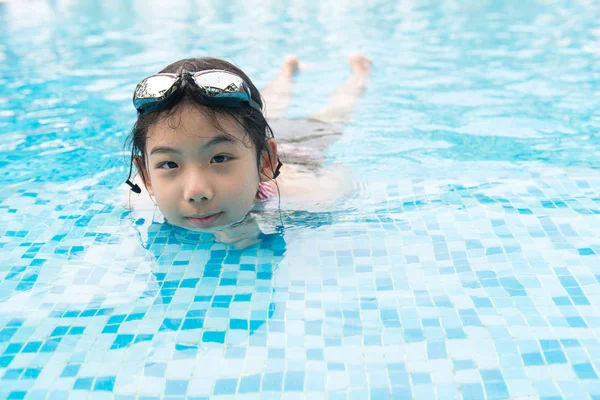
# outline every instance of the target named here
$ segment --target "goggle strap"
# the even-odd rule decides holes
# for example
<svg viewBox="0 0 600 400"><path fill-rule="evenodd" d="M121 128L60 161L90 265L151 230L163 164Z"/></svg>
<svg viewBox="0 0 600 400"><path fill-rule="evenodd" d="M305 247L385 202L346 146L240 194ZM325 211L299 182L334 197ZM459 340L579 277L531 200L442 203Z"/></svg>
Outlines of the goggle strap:
<svg viewBox="0 0 600 400"><path fill-rule="evenodd" d="M278 159L278 164L274 172L272 179L276 179L280 174L280 170L283 165L279 158Z"/></svg>
<svg viewBox="0 0 600 400"><path fill-rule="evenodd" d="M133 147L132 146L132 150L130 162L130 168L127 180L126 179L125 183L130 186L131 189L134 193L139 194L141 193L141 189L138 185L131 182L130 180L132 172L133 161L134 153Z"/></svg>

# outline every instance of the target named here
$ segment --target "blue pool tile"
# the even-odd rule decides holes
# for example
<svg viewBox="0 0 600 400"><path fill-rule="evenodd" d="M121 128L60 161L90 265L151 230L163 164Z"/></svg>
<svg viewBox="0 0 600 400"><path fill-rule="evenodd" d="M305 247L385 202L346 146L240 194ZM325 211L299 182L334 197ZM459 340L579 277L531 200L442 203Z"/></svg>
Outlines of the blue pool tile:
<svg viewBox="0 0 600 400"><path fill-rule="evenodd" d="M143 313L132 313L134 314L130 314L126 317L126 321L132 321L141 320L144 318L145 314Z"/></svg>
<svg viewBox="0 0 600 400"><path fill-rule="evenodd" d="M574 328L586 328L588 327L584 320L580 317L568 317L566 318L569 325L570 326Z"/></svg>
<svg viewBox="0 0 600 400"><path fill-rule="evenodd" d="M6 348L4 352L3 351L3 355L11 354L15 354L19 353L24 346L24 344L22 343L10 343Z"/></svg>
<svg viewBox="0 0 600 400"><path fill-rule="evenodd" d="M41 368L29 368L27 369L26 369L23 375L23 379L37 379L42 370Z"/></svg>
<svg viewBox="0 0 600 400"><path fill-rule="evenodd" d="M144 376L164 377L166 372L167 364L165 363L149 363L144 366Z"/></svg>
<svg viewBox="0 0 600 400"><path fill-rule="evenodd" d="M544 356L548 364L562 364L567 363L567 360L562 350L554 350L552 351L548 351L544 352Z"/></svg>
<svg viewBox="0 0 600 400"><path fill-rule="evenodd" d="M226 349L225 358L228 359L244 359L246 355L246 348L228 348Z"/></svg>
<svg viewBox="0 0 600 400"><path fill-rule="evenodd" d="M542 350L549 350L560 349L560 342L557 340L539 340L540 344L542 348Z"/></svg>
<svg viewBox="0 0 600 400"><path fill-rule="evenodd" d="M508 388L504 382L487 382L483 385L485 386L485 390L487 394L487 398L490 400L495 399L505 399L509 398Z"/></svg>
<svg viewBox="0 0 600 400"><path fill-rule="evenodd" d="M103 377L97 377L94 384L94 391L108 391L112 392L114 387L116 377L114 376L105 376Z"/></svg>
<svg viewBox="0 0 600 400"><path fill-rule="evenodd" d="M587 298L586 296L572 296L572 300L574 305L589 305L591 304Z"/></svg>
<svg viewBox="0 0 600 400"><path fill-rule="evenodd" d="M577 347L581 346L580 342L576 339L561 339L560 341L564 348L572 347Z"/></svg>
<svg viewBox="0 0 600 400"><path fill-rule="evenodd" d="M114 341L111 347L111 350L122 348L129 346L133 341L134 339L134 335L130 334L121 334L116 336Z"/></svg>
<svg viewBox="0 0 600 400"><path fill-rule="evenodd" d="M254 375L245 376L240 379L238 393L255 393L260 390L261 376L259 373Z"/></svg>
<svg viewBox="0 0 600 400"><path fill-rule="evenodd" d="M579 248L578 251L580 255L584 256L596 254L595 253L591 248Z"/></svg>
<svg viewBox="0 0 600 400"><path fill-rule="evenodd" d="M165 318L160 328L159 327L159 331L177 331L181 325L183 321L181 318Z"/></svg>
<svg viewBox="0 0 600 400"><path fill-rule="evenodd" d="M325 391L326 383L326 375L320 372L312 372L308 371L306 375L305 382L305 391L310 393L311 392L321 392Z"/></svg>
<svg viewBox="0 0 600 400"><path fill-rule="evenodd" d="M204 325L204 319L198 318L186 318L183 323L182 327L181 328L182 330L186 330L201 329Z"/></svg>
<svg viewBox="0 0 600 400"><path fill-rule="evenodd" d="M485 400L485 398L482 386L478 383L466 383L460 385L460 391L462 395L462 400Z"/></svg>
<svg viewBox="0 0 600 400"><path fill-rule="evenodd" d="M329 362L328 361L327 366L328 371L343 371L346 369L344 363Z"/></svg>
<svg viewBox="0 0 600 400"><path fill-rule="evenodd" d="M465 333L462 329L458 328L454 328L452 329L446 329L446 333L447 337L449 340L456 339L464 339L467 337Z"/></svg>
<svg viewBox="0 0 600 400"><path fill-rule="evenodd" d="M147 341L151 341L154 337L154 335L152 334L139 334L135 336L134 343L137 343Z"/></svg>
<svg viewBox="0 0 600 400"><path fill-rule="evenodd" d="M277 358L281 359L285 358L285 349L283 348L269 348L268 351L268 357L271 358Z"/></svg>
<svg viewBox="0 0 600 400"><path fill-rule="evenodd" d="M304 386L305 374L304 372L289 371L285 374L284 387L284 392L292 392L296 391L300 392L303 391Z"/></svg>
<svg viewBox="0 0 600 400"><path fill-rule="evenodd" d="M393 386L391 389L391 399L394 400L398 400L409 399L413 398L413 394L410 387L404 386Z"/></svg>
<svg viewBox="0 0 600 400"><path fill-rule="evenodd" d="M263 377L262 384L262 391L281 391L283 382L283 373L265 373Z"/></svg>
<svg viewBox="0 0 600 400"><path fill-rule="evenodd" d="M370 391L370 399L373 400L386 400L390 398L390 390L385 388L372 388Z"/></svg>
<svg viewBox="0 0 600 400"><path fill-rule="evenodd" d="M94 378L88 377L86 378L79 378L74 382L73 389L76 390L90 390L92 387L92 383L93 385Z"/></svg>
<svg viewBox="0 0 600 400"><path fill-rule="evenodd" d="M503 379L501 371L496 369L491 369L489 370L481 370L480 372L482 379L486 382L503 381Z"/></svg>
<svg viewBox="0 0 600 400"><path fill-rule="evenodd" d="M78 373L81 366L80 364L70 364L66 366L65 367L61 373L61 377L73 377L77 376Z"/></svg>
<svg viewBox="0 0 600 400"><path fill-rule="evenodd" d="M213 331L207 331L203 333L202 340L204 342L212 342L219 343L223 344L225 341L225 332Z"/></svg>
<svg viewBox="0 0 600 400"><path fill-rule="evenodd" d="M438 327L440 326L440 322L438 318L425 318L421 320L424 327Z"/></svg>
<svg viewBox="0 0 600 400"><path fill-rule="evenodd" d="M80 335L84 333L85 329L85 327L79 326L75 326L70 328L68 334L71 335Z"/></svg>
<svg viewBox="0 0 600 400"><path fill-rule="evenodd" d="M471 360L453 360L453 364L455 369L457 370L474 369L475 367L475 363Z"/></svg>
<svg viewBox="0 0 600 400"><path fill-rule="evenodd" d="M14 355L10 355L12 356L0 356L0 368L4 368L8 367L13 360L14 359Z"/></svg>
<svg viewBox="0 0 600 400"><path fill-rule="evenodd" d="M307 360L323 360L324 356L323 349L318 348L310 349L310 348L306 350L306 356Z"/></svg>
<svg viewBox="0 0 600 400"><path fill-rule="evenodd" d="M45 341L40 350L40 352L55 352L58 347L60 343L62 338L60 336L59 338L55 338L51 339Z"/></svg>
<svg viewBox="0 0 600 400"><path fill-rule="evenodd" d="M410 386L410 380L409 375L407 372L397 371L388 371L390 380L391 383L396 386Z"/></svg>
<svg viewBox="0 0 600 400"><path fill-rule="evenodd" d="M231 394L231 395L235 394L238 383L238 379L220 379L216 381L214 389L214 395L224 395Z"/></svg>
<svg viewBox="0 0 600 400"><path fill-rule="evenodd" d="M425 339L423 335L423 331L419 329L406 329L404 332L406 342L408 343L413 342L417 342L422 341Z"/></svg>
<svg viewBox="0 0 600 400"><path fill-rule="evenodd" d="M478 308L482 308L493 307L493 305L489 298L479 297L471 296L474 305Z"/></svg>
<svg viewBox="0 0 600 400"><path fill-rule="evenodd" d="M43 343L39 341L31 341L33 342L28 342L24 347L22 351L24 352L22 353L33 353L38 352L40 348L41 348Z"/></svg>
<svg viewBox="0 0 600 400"><path fill-rule="evenodd" d="M183 396L186 394L189 382L186 380L167 380L165 388L165 395L179 395Z"/></svg>
<svg viewBox="0 0 600 400"><path fill-rule="evenodd" d="M103 334L108 334L117 333L120 326L121 325L108 325L104 327L102 331Z"/></svg>
<svg viewBox="0 0 600 400"><path fill-rule="evenodd" d="M446 343L442 341L438 342L432 342L428 343L427 350L429 359L442 359L447 357L446 348Z"/></svg>
<svg viewBox="0 0 600 400"><path fill-rule="evenodd" d="M574 363L573 368L576 374L579 379L598 379L598 377L591 363L581 363L579 364L575 364Z"/></svg>
<svg viewBox="0 0 600 400"><path fill-rule="evenodd" d="M50 335L51 337L54 336L62 336L66 335L69 329L69 326L57 326Z"/></svg>
<svg viewBox="0 0 600 400"><path fill-rule="evenodd" d="M536 353L526 353L522 354L522 358L524 363L526 366L537 365L544 365L544 361L540 353L538 352L534 352Z"/></svg>
<svg viewBox="0 0 600 400"><path fill-rule="evenodd" d="M18 380L23 372L23 369L7 369L4 374L2 378L2 380Z"/></svg>
<svg viewBox="0 0 600 400"><path fill-rule="evenodd" d="M431 382L431 378L429 373L412 373L410 374L413 384L417 385L424 384L430 384Z"/></svg>

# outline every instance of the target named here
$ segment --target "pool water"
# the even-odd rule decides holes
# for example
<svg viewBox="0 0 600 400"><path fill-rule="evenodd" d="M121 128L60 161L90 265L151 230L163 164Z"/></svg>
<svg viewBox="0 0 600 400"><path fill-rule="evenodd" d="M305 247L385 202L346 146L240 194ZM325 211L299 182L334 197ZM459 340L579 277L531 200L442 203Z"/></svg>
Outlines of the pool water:
<svg viewBox="0 0 600 400"><path fill-rule="evenodd" d="M130 1L9 0L0 4L0 399L118 398L367 399L530 399L600 399L600 230L599 117L600 6L589 0L474 1L288 1L282 2ZM178 58L209 55L233 60L261 87L275 76L285 54L294 53L313 66L296 77L292 118L316 112L351 72L345 57L358 49L374 61L369 87L341 138L327 153L327 163L350 167L356 180L355 195L326 210L267 209L260 217L265 229L263 242L240 252L213 241L211 236L185 231L160 222L153 209L133 214L124 201L123 184L128 168L124 141L136 117L130 100L135 83ZM275 229L279 217L285 229Z"/></svg>

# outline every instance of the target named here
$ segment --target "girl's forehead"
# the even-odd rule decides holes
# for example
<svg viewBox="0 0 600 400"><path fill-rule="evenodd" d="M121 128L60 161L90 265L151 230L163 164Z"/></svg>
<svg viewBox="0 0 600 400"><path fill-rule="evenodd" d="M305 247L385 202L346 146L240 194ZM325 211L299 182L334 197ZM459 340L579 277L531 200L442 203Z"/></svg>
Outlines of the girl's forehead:
<svg viewBox="0 0 600 400"><path fill-rule="evenodd" d="M179 108L176 112L160 120L148 130L147 144L162 142L174 142L205 141L210 140L218 136L226 136L231 138L235 142L247 145L250 141L249 137L242 125L226 116L217 114L207 115L196 108L191 106L184 106Z"/></svg>

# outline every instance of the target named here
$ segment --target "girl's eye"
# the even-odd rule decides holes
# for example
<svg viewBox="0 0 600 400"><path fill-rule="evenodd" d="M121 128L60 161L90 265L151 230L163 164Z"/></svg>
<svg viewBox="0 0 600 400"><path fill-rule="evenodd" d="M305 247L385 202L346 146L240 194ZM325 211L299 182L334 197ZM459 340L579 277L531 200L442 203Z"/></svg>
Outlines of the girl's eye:
<svg viewBox="0 0 600 400"><path fill-rule="evenodd" d="M224 155L216 155L218 156L214 156L211 161L213 163L222 163L230 160L231 158L230 156Z"/></svg>
<svg viewBox="0 0 600 400"><path fill-rule="evenodd" d="M157 168L162 169L173 169L178 167L178 166L175 162L169 161L165 161L167 162L163 162L157 165Z"/></svg>

